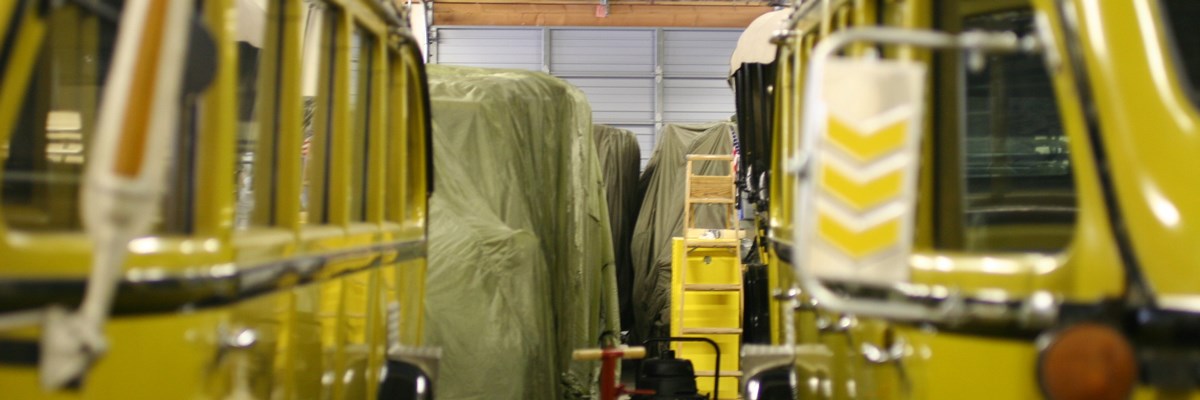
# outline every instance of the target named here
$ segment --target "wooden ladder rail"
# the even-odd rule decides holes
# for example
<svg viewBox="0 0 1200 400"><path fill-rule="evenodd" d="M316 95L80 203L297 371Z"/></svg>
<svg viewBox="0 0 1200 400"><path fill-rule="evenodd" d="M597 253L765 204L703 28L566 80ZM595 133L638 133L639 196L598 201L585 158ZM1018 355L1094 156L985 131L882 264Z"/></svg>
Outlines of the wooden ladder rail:
<svg viewBox="0 0 1200 400"><path fill-rule="evenodd" d="M686 160L685 201L683 236L685 251L699 247L724 249L733 253L735 261L733 266L737 284L690 284L687 278L688 264L685 257L679 272L680 292L677 326L681 335L741 335L745 332L742 323L744 316L744 283L740 277L744 273L740 258L740 247L735 243L741 238L737 232L735 207L737 200L737 194L733 166L734 159L732 155L687 155ZM684 323L686 312L686 297L689 292L725 292L734 293L737 299L738 307L737 319L739 328L723 328L705 327L687 328ZM695 220L693 213L694 208L704 204L725 204L725 212L724 225L720 231L734 231L734 237L728 240L736 241L731 245L720 240L715 243L697 243L692 233ZM724 175L702 175L694 173L695 164L702 162L715 162L724 161L728 163L728 172ZM710 372L714 379L741 375L735 371L720 370L719 364L716 370ZM719 394L713 393L715 399Z"/></svg>

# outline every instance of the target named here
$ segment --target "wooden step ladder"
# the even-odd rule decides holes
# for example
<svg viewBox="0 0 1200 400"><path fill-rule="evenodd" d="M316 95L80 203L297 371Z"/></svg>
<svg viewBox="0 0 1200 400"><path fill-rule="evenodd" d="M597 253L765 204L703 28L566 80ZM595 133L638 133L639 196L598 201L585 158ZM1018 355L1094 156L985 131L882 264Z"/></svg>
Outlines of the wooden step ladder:
<svg viewBox="0 0 1200 400"><path fill-rule="evenodd" d="M697 372L699 389L703 392L712 388L712 379L721 379L722 392L713 397L721 399L736 399L741 377L738 353L742 336L743 290L740 244L744 234L738 227L735 206L737 199L732 155L687 155L683 238L676 238L672 266L672 335L699 336L715 340L721 348L723 365L716 371L708 370L712 364L711 347L678 343L674 345L680 358L691 359L696 366L706 369ZM706 205L722 206L724 213L720 227L696 228L696 214L698 208ZM705 163L729 166L724 175L699 175L694 168ZM703 325L693 326L686 323L688 318L704 320ZM700 305L693 304L692 313L685 307L689 298Z"/></svg>
<svg viewBox="0 0 1200 400"><path fill-rule="evenodd" d="M735 206L738 199L733 164L735 158L731 155L687 155L686 160L684 227L684 237L689 247L739 247L742 234L737 225ZM696 208L705 205L721 205L726 213L722 226L716 229L698 229L695 225L696 221L695 214ZM727 166L726 173L722 175L700 175L695 173L695 166L705 162Z"/></svg>

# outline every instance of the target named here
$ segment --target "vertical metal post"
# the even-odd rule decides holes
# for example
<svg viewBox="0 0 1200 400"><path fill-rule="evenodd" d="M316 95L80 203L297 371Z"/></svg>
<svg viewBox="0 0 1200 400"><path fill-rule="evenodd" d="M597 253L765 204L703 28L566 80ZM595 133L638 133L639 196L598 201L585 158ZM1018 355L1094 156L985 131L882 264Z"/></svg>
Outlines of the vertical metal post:
<svg viewBox="0 0 1200 400"><path fill-rule="evenodd" d="M664 30L661 28L656 28L654 34L655 38L654 63L654 77L655 81L654 94L654 121L655 127L652 139L657 143L659 133L662 129L664 123L663 119L664 113L664 70L663 66L665 58L664 51L665 45Z"/></svg>
<svg viewBox="0 0 1200 400"><path fill-rule="evenodd" d="M551 39L552 31L547 27L543 27L541 36L542 42L542 72L551 73L551 63L552 37Z"/></svg>
<svg viewBox="0 0 1200 400"><path fill-rule="evenodd" d="M440 63L438 59L439 53L439 47L440 40L438 36L440 29L432 26L428 28L429 30L429 35L427 38L428 45L426 59L427 64L436 64Z"/></svg>
<svg viewBox="0 0 1200 400"><path fill-rule="evenodd" d="M434 26L435 22L434 18L435 14L433 1L427 1L423 3L424 5L424 9L426 22L425 26L426 32L426 47L427 51L426 58L426 63L435 63L435 57L438 40L437 35L437 30Z"/></svg>

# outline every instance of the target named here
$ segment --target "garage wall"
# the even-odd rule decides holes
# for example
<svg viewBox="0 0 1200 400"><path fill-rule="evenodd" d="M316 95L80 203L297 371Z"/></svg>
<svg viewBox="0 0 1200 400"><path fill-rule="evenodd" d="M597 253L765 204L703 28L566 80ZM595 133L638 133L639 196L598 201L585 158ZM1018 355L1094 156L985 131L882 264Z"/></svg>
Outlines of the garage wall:
<svg viewBox="0 0 1200 400"><path fill-rule="evenodd" d="M435 28L430 57L432 63L532 70L547 72L571 82L586 94L592 106L595 122L630 130L637 134L642 151L642 164L648 159L657 140L656 134L663 123L707 122L731 117L735 109L732 92L726 82L728 60L741 33L740 29L646 28L585 28L551 27L526 28L453 26Z"/></svg>

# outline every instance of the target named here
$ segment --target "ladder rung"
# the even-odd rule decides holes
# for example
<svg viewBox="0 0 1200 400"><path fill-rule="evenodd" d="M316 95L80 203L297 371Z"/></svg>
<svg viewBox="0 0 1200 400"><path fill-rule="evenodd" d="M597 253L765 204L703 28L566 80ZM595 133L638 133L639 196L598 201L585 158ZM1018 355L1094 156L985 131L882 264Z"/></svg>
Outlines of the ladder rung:
<svg viewBox="0 0 1200 400"><path fill-rule="evenodd" d="M738 247L740 244L740 239L685 239L684 247Z"/></svg>
<svg viewBox="0 0 1200 400"><path fill-rule="evenodd" d="M705 238L707 234L712 234L713 231L716 231L717 236L710 239L740 239L746 236L744 230L736 229L717 229L695 228L687 228L683 237L697 239Z"/></svg>
<svg viewBox="0 0 1200 400"><path fill-rule="evenodd" d="M735 201L731 198L716 198L706 197L704 198L690 198L686 201L689 203L700 204L733 204Z"/></svg>
<svg viewBox="0 0 1200 400"><path fill-rule="evenodd" d="M711 327L697 328L693 328L683 327L681 330L683 334L741 334L743 329L737 328L715 328Z"/></svg>
<svg viewBox="0 0 1200 400"><path fill-rule="evenodd" d="M729 154L712 155L698 154L690 154L686 156L686 160L718 160L731 161L733 160L733 156Z"/></svg>
<svg viewBox="0 0 1200 400"><path fill-rule="evenodd" d="M733 292L740 291L743 287L739 284L685 284L682 288L686 291L697 291L720 292Z"/></svg>
<svg viewBox="0 0 1200 400"><path fill-rule="evenodd" d="M741 377L742 375L741 371L733 371L723 370L719 372L721 377ZM708 370L701 370L695 372L696 376L703 377L712 377L716 375L714 371Z"/></svg>

